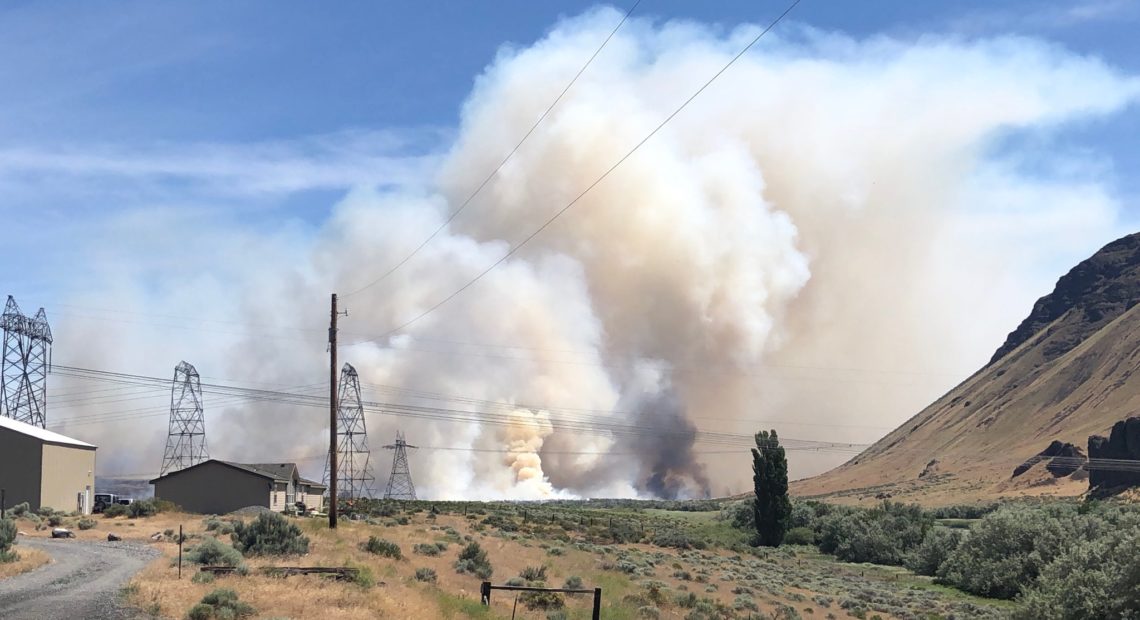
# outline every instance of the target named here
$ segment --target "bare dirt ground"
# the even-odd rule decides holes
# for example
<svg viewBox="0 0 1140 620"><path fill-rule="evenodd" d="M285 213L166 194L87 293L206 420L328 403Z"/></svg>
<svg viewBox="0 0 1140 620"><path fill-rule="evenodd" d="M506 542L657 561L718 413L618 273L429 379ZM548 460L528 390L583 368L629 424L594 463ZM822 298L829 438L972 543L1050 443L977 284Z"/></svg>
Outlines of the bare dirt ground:
<svg viewBox="0 0 1140 620"><path fill-rule="evenodd" d="M136 617L136 612L120 604L120 590L132 576L158 555L157 551L135 542L101 542L89 540L53 540L46 537L21 537L19 547L41 550L51 556L51 562L32 571L0 581L0 618L7 620L39 620L51 618L70 618L94 620L122 620Z"/></svg>

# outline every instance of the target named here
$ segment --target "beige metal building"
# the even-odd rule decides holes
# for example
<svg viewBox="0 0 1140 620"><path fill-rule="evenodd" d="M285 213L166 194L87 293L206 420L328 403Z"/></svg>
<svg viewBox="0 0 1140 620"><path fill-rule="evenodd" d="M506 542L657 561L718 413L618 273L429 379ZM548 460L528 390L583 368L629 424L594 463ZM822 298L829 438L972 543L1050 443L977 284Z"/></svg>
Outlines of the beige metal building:
<svg viewBox="0 0 1140 620"><path fill-rule="evenodd" d="M63 511L77 511L83 514L90 514L92 509L96 446L10 418L0 416L0 489L4 490L6 508L26 501L34 510L44 506Z"/></svg>
<svg viewBox="0 0 1140 620"><path fill-rule="evenodd" d="M155 497L172 502L187 511L205 514L224 514L244 507L259 506L280 512L299 503L307 509L321 509L326 485L301 478L295 463L245 464L212 459L149 481L155 487Z"/></svg>

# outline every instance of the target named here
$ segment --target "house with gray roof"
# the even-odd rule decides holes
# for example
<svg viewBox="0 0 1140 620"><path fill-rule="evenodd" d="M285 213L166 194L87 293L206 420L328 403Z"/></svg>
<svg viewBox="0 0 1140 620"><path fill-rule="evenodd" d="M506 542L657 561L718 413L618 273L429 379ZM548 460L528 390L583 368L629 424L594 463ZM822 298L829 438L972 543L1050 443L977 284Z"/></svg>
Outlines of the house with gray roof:
<svg viewBox="0 0 1140 620"><path fill-rule="evenodd" d="M262 463L250 464L210 459L196 465L172 472L150 481L154 486L156 498L170 501L187 511L205 514L223 514L247 507L258 506L282 513L289 507L317 510L321 509L327 486L301 477L295 463Z"/></svg>

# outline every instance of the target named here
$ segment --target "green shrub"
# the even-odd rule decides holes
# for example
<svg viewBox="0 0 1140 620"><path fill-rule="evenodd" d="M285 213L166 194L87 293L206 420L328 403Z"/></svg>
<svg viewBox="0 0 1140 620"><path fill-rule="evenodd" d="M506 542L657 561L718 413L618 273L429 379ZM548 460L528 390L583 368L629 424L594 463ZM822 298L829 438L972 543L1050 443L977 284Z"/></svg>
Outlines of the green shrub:
<svg viewBox="0 0 1140 620"><path fill-rule="evenodd" d="M817 522L828 510L826 505L818 502L810 501L793 501L790 523L791 527L807 527L814 530Z"/></svg>
<svg viewBox="0 0 1140 620"><path fill-rule="evenodd" d="M218 588L207 594L200 603L191 608L188 617L192 620L226 620L244 618L252 616L257 612L253 607L239 600L236 592L228 588Z"/></svg>
<svg viewBox="0 0 1140 620"><path fill-rule="evenodd" d="M987 504L955 505L935 508L928 511L931 516L936 519L979 519L992 512L998 509L1000 505L997 503L985 503Z"/></svg>
<svg viewBox="0 0 1140 620"><path fill-rule="evenodd" d="M455 568L458 573L472 573L482 579L486 580L490 578L493 573L493 569L488 558L486 551L482 549L477 542L472 541L460 551L459 558L455 564Z"/></svg>
<svg viewBox="0 0 1140 620"><path fill-rule="evenodd" d="M213 518L208 518L205 522L205 527L206 531L213 532L220 536L229 535L235 531L234 521L224 520Z"/></svg>
<svg viewBox="0 0 1140 620"><path fill-rule="evenodd" d="M42 506L35 511L41 517L46 518L52 516L56 511L49 506Z"/></svg>
<svg viewBox="0 0 1140 620"><path fill-rule="evenodd" d="M370 567L363 565L354 565L355 571L352 576L352 582L363 588L369 588L375 585L376 581L374 576Z"/></svg>
<svg viewBox="0 0 1140 620"><path fill-rule="evenodd" d="M403 558L402 552L399 546L395 543L374 536L370 536L367 542L362 544L362 548L366 551L373 554L398 560Z"/></svg>
<svg viewBox="0 0 1140 620"><path fill-rule="evenodd" d="M905 566L917 574L929 576L935 576L954 550L958 547L963 537L961 531L938 528L932 528L927 534L922 543L909 554L905 561Z"/></svg>
<svg viewBox="0 0 1140 620"><path fill-rule="evenodd" d="M7 563L17 560L17 554L12 550L12 546L16 543L16 538L18 533L15 521L11 519L0 520L0 563Z"/></svg>
<svg viewBox="0 0 1140 620"><path fill-rule="evenodd" d="M932 524L932 519L917 506L886 502L873 509L850 508L833 510L819 520L817 538L819 550L850 562L866 562L889 565L901 565L907 555L921 543Z"/></svg>
<svg viewBox="0 0 1140 620"><path fill-rule="evenodd" d="M987 515L972 528L970 533L947 558L938 572L939 580L971 593L992 598L1012 599L1026 586L1033 583L1044 568L1068 549L1074 542L1095 537L1095 530L1105 527L1099 518L1092 515L1080 515L1072 505L1050 505L1041 507L1009 506Z"/></svg>
<svg viewBox="0 0 1140 620"><path fill-rule="evenodd" d="M257 518L248 524L239 522L235 524L235 531L231 536L234 548L244 555L302 555L309 552L309 540L295 524L291 523L281 514L269 512L261 512Z"/></svg>
<svg viewBox="0 0 1140 620"><path fill-rule="evenodd" d="M734 528L751 532L755 530L755 514L753 508L753 503L750 499L728 503L722 508L718 518L730 522Z"/></svg>
<svg viewBox="0 0 1140 620"><path fill-rule="evenodd" d="M813 545L815 542L815 533L810 527L793 527L787 531L783 543L793 545Z"/></svg>
<svg viewBox="0 0 1140 620"><path fill-rule="evenodd" d="M235 548L211 537L207 537L202 542L186 551L185 558L189 563L211 566L228 566L235 567L240 565L243 560L242 554Z"/></svg>
<svg viewBox="0 0 1140 620"><path fill-rule="evenodd" d="M48 517L48 522L49 526L54 527L59 527L63 525L64 519L62 515L58 514L53 514Z"/></svg>
<svg viewBox="0 0 1140 620"><path fill-rule="evenodd" d="M95 528L97 524L95 520L88 518L84 518L79 520L77 525L78 529L83 530L89 530Z"/></svg>
<svg viewBox="0 0 1140 620"><path fill-rule="evenodd" d="M563 585L563 589L582 589L583 583L580 577L576 575L572 575L567 578Z"/></svg>
<svg viewBox="0 0 1140 620"><path fill-rule="evenodd" d="M15 517L21 517L26 515L30 513L30 504L27 502L21 502L21 503L14 505L9 511L10 514Z"/></svg>
<svg viewBox="0 0 1140 620"><path fill-rule="evenodd" d="M126 506L128 517L133 519L136 518L153 516L162 512L172 511L175 507L171 502L155 498L146 499L135 501Z"/></svg>
<svg viewBox="0 0 1140 620"><path fill-rule="evenodd" d="M1088 618L1118 619L1135 618L1140 610L1140 554L1135 553L1140 546L1140 522L1125 529L1114 530L1095 541L1076 543L1054 561L1045 567L1036 583L1024 590L1021 608L1012 614L1016 620L1034 620L1040 618L1064 620L1082 620Z"/></svg>
<svg viewBox="0 0 1140 620"><path fill-rule="evenodd" d="M547 568L543 565L538 567L532 566L527 566L521 571L519 576L528 581L545 581Z"/></svg>
<svg viewBox="0 0 1140 620"><path fill-rule="evenodd" d="M521 593L518 599L528 610L554 610L563 608L565 604L564 598L560 593L543 591L526 591ZM535 587L541 587L541 583L539 585Z"/></svg>
<svg viewBox="0 0 1140 620"><path fill-rule="evenodd" d="M112 518L127 515L128 513L128 507L120 504L112 504L105 507L102 514L106 518Z"/></svg>
<svg viewBox="0 0 1140 620"><path fill-rule="evenodd" d="M422 582L433 583L437 582L437 574L434 569L427 567L417 568L415 572L415 579Z"/></svg>
<svg viewBox="0 0 1140 620"><path fill-rule="evenodd" d="M677 529L660 529L654 533L652 544L663 547L682 549L688 549L692 548L703 549L705 546L703 541L694 539L684 532Z"/></svg>
<svg viewBox="0 0 1140 620"><path fill-rule="evenodd" d="M414 553L427 556L440 556L440 550L437 545L428 543L419 543L414 545L413 550Z"/></svg>
<svg viewBox="0 0 1140 620"><path fill-rule="evenodd" d="M197 584L212 584L216 579L214 573L200 571L192 577L191 582Z"/></svg>
<svg viewBox="0 0 1140 620"><path fill-rule="evenodd" d="M188 620L211 620L215 617L214 612L214 607L210 605L202 603L196 603L189 611L187 616Z"/></svg>

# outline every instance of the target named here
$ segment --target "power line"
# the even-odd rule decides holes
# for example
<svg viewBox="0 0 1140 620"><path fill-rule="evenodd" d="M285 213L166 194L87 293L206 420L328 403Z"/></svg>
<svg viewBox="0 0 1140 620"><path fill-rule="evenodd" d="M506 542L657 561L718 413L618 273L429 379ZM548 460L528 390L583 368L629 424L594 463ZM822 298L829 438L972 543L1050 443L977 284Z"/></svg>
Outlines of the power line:
<svg viewBox="0 0 1140 620"><path fill-rule="evenodd" d="M648 424L625 424L615 420L613 414L598 416L560 413L549 414L540 422L551 424L557 431L621 438L680 436L698 443L721 445L750 446L754 442L752 434L729 433L695 429L668 430ZM520 420L515 412L500 413L485 411L412 405L402 403L363 401L362 406L366 411L376 414L444 422L468 423L506 427L532 423L532 420ZM234 396L243 396L252 399L311 407L325 407L327 403L322 398L301 393L245 388L239 386L202 383L202 392ZM169 385L170 379L88 369L59 365L56 372L71 376L85 376L118 383L140 385ZM784 440L785 445L810 449L854 449L865 444L812 441L789 438Z"/></svg>
<svg viewBox="0 0 1140 620"><path fill-rule="evenodd" d="M711 85L717 79L797 6L803 0L794 0L789 6L718 71L631 149L620 158L599 177L520 242L514 245L500 258L459 288L415 317L373 339L348 344L343 346L353 346L367 342L379 341L403 330L427 316L450 301L476 283L512 256L575 205L628 159Z"/></svg>
<svg viewBox="0 0 1140 620"><path fill-rule="evenodd" d="M784 381L795 381L889 385L895 387L919 390L927 390L926 386L911 382L904 383L872 379L864 379L840 377L819 377L764 374L740 370L735 366L721 366L672 364L666 371L672 375L732 376L777 379ZM512 356L492 353L423 349L382 345L384 350L396 353L407 352L451 357L456 355L537 364L554 364L626 370L631 366L592 360L556 359ZM803 370L840 371L848 369L821 367L771 365L762 363L740 365L753 368L786 369L793 368ZM350 346L375 341L385 337L381 336L374 339L358 341L345 346Z"/></svg>
<svg viewBox="0 0 1140 620"><path fill-rule="evenodd" d="M1140 471L1140 462L1124 459L1094 459L1082 460L1077 457L1050 457L1068 464L1079 466L1083 465L1090 469L1118 471ZM420 449L431 451L449 451L471 453L514 454L518 452L504 449L489 449L460 446L416 446ZM614 457L639 456L637 452L574 451L540 450L540 456L567 455L589 455L601 457ZM694 454L702 456L716 456L733 455L746 456L750 453L746 448L735 450L694 450ZM100 477L130 478L157 477L159 472L125 473L100 474ZM287 459L291 462L308 462L327 458L327 454L321 453ZM802 451L797 448L789 451Z"/></svg>
<svg viewBox="0 0 1140 620"><path fill-rule="evenodd" d="M457 217L512 158L523 144L547 117L625 23L642 1L636 0L631 7L585 63L501 162L491 171L468 197L421 243L410 253L379 277L365 285L343 296L346 298L361 292L381 282L409 261L425 247Z"/></svg>
<svg viewBox="0 0 1140 620"><path fill-rule="evenodd" d="M865 368L846 366L826 366L802 364L748 363L741 365L748 366L778 369L809 370L880 374L928 376L941 376L959 378L963 375L961 371L941 370L907 370L888 368ZM410 338L419 341L478 348L518 350L546 353L561 353L573 355L588 356L596 355L597 350L585 349L565 349L508 344L470 342L420 336L416 335ZM413 349L389 347L392 351L412 350L450 355L462 355L471 353L460 350L437 350ZM533 358L505 358L509 359L524 359L528 360Z"/></svg>
<svg viewBox="0 0 1140 620"><path fill-rule="evenodd" d="M361 406L370 412L401 417L493 425L512 425L520 423L509 415L436 407L419 407L402 404L362 401ZM677 434L651 426L615 423L610 419L587 416L550 417L549 421L555 429L562 432L602 435L610 439L656 437ZM232 385L204 384L203 391L225 394L232 400L260 400L304 406L325 408L324 398L295 392L284 392L247 388ZM721 446L720 450L694 449L694 455L735 454L746 455L749 449L756 446L754 436L748 435L695 430L678 432L698 444ZM1140 462L1127 459L1064 457L1045 457L1037 460L1095 470L1140 471ZM866 444L822 442L782 437L779 444L786 452L819 452L859 454L865 452ZM133 384L171 383L169 379L64 366L57 366L57 371L96 380ZM620 449L611 451L538 451L543 455L595 455L601 457L634 456L638 453L624 452ZM519 452L514 450L455 446L431 446L424 449L510 454ZM940 451L895 448L894 452L920 453L938 456ZM324 454L314 455L312 459L325 458ZM95 422L106 423L109 419L103 418ZM294 460L304 460L311 457L302 457Z"/></svg>

